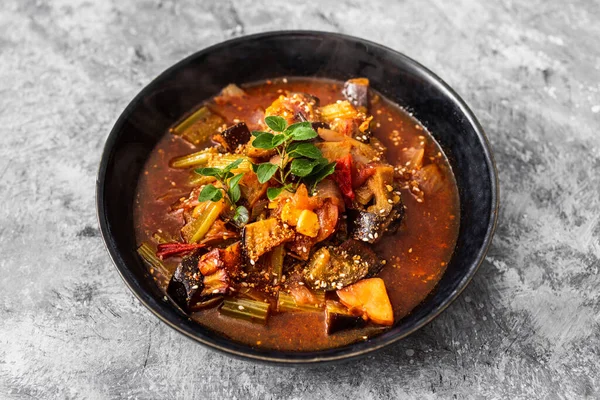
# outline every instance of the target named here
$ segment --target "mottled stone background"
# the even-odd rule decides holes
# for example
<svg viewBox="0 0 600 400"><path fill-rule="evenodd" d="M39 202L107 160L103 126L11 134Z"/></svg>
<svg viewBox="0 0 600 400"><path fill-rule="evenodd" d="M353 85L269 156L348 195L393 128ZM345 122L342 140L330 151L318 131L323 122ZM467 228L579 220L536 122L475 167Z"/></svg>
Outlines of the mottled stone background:
<svg viewBox="0 0 600 400"><path fill-rule="evenodd" d="M555 1L477 0L376 1L324 0L317 2L251 0L207 2L175 1L44 1L0 0L0 399L218 398L263 399L512 398L599 398L600 390L600 3L596 0ZM235 36L283 28L337 31L367 38L406 53L435 71L461 94L479 118L493 144L501 182L500 222L491 250L479 273L458 301L430 325L408 339L356 363L323 368L277 368L235 360L195 344L158 321L128 291L110 261L97 230L94 193L96 171L105 138L120 112L141 88L170 65L199 49Z"/></svg>

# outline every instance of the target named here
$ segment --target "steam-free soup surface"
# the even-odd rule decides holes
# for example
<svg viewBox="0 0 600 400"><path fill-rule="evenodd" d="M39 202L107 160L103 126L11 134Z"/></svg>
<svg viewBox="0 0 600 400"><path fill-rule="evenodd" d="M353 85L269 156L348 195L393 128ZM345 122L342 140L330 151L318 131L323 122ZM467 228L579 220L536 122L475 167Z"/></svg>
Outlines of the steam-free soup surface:
<svg viewBox="0 0 600 400"><path fill-rule="evenodd" d="M398 232L385 238L374 246L375 253L386 263L378 276L384 280L396 323L408 314L432 291L442 276L454 250L458 232L459 216L458 192L450 166L441 149L424 127L404 110L379 96L372 96L368 112L374 116L371 124L374 134L387 148L386 157L391 164L405 163L405 149L420 145L425 147L424 164L437 164L441 173L441 185L438 190L423 197L408 188L401 189L405 212L404 220ZM220 315L216 307L191 314L194 321L205 327L241 343L271 349L305 351L336 347L362 340L382 332L387 328L371 324L363 328L342 331L328 336L324 326L324 314L320 312L290 313L273 313L265 326ZM204 145L195 146L179 137L166 133L149 157L138 183L135 205L135 225L137 242L154 243L153 235L158 231L169 237L179 237L181 221L169 213L170 206L179 199L188 196L192 188L189 184L190 171L169 168L169 161L175 157L202 149ZM210 108L223 117L228 125L244 120L251 124L282 92L306 92L319 98L321 105L343 100L341 82L318 79L288 79L263 82L242 87L247 94L241 101L224 104L210 103ZM156 282L165 290L170 276L163 276L149 268ZM165 263L171 275L178 263L178 259L167 259Z"/></svg>

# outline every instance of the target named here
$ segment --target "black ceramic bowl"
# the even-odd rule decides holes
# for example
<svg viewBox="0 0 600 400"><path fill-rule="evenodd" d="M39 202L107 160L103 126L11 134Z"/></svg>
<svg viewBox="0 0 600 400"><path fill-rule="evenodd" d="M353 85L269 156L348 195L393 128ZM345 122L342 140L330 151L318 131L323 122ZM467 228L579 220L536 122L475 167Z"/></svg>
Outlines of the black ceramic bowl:
<svg viewBox="0 0 600 400"><path fill-rule="evenodd" d="M261 34L234 39L198 52L171 67L142 90L122 113L107 139L97 178L97 205L100 228L109 253L125 282L144 305L168 325L196 341L229 354L257 360L297 364L340 360L362 355L395 342L418 330L442 312L465 288L480 265L491 241L497 217L497 176L489 145L482 129L472 112L453 90L434 74L413 60L386 47L360 39L332 33L301 31L287 31ZM370 340L338 348L313 352L274 351L242 345L210 331L193 322L166 301L137 255L133 219L134 194L139 174L150 152L171 124L197 104L219 92L222 87L232 82L239 84L282 76L326 77L341 80L359 76L369 78L373 88L408 110L431 131L449 158L459 187L461 210L460 230L456 249L444 275L435 291L408 316L397 323L391 330Z"/></svg>

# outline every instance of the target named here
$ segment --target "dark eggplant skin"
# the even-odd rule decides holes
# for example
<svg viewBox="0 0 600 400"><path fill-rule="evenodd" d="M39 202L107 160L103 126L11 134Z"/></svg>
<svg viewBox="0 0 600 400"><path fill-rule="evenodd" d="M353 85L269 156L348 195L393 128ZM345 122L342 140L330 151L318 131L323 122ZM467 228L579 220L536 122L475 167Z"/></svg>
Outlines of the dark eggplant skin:
<svg viewBox="0 0 600 400"><path fill-rule="evenodd" d="M351 237L355 240L373 244L381 240L385 233L395 233L404 219L405 210L403 204L400 200L392 209L389 215L385 216L378 215L367 211L351 209L347 211L348 221L348 229Z"/></svg>
<svg viewBox="0 0 600 400"><path fill-rule="evenodd" d="M330 335L343 330L363 328L368 322L359 315L353 315L342 305L332 301L327 301L325 311L325 317L326 333Z"/></svg>
<svg viewBox="0 0 600 400"><path fill-rule="evenodd" d="M337 290L355 283L366 276L372 276L378 273L381 269L382 265L376 254L366 244L350 239L338 246L330 246L321 248L313 253L303 272L305 283L312 289L329 291Z"/></svg>
<svg viewBox="0 0 600 400"><path fill-rule="evenodd" d="M358 78L354 79L351 79L345 82L344 87L342 93L346 99L356 107L359 108L363 107L366 108L368 107L369 99L369 81L364 78Z"/></svg>
<svg viewBox="0 0 600 400"><path fill-rule="evenodd" d="M167 288L167 294L180 308L186 312L190 311L191 306L195 304L201 300L201 293L204 287L203 282L203 277L198 268L198 261L203 252L197 251L187 256L183 257L181 262L177 267L171 279Z"/></svg>
<svg viewBox="0 0 600 400"><path fill-rule="evenodd" d="M228 128L219 135L214 138L224 147L226 151L232 153L241 145L243 145L249 142L252 136L250 130L243 121Z"/></svg>
<svg viewBox="0 0 600 400"><path fill-rule="evenodd" d="M316 131L318 131L318 129L330 129L330 125L328 123L322 122L312 122L311 124L313 129Z"/></svg>

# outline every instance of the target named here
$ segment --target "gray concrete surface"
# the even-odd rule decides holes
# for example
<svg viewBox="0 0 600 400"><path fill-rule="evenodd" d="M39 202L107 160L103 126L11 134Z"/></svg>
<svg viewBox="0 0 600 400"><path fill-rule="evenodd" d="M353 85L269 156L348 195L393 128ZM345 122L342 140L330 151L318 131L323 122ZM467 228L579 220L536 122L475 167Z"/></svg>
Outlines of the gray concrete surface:
<svg viewBox="0 0 600 400"><path fill-rule="evenodd" d="M37 1L1 0L0 15L0 399L138 399L195 398L281 399L494 398L529 399L600 398L600 5L599 1L433 0L410 2L323 0L314 3L256 0L207 2L173 1ZM408 339L356 363L323 368L276 368L235 360L194 344L155 319L129 292L114 269L100 239L95 216L94 193L95 176L104 139L121 111L140 89L168 66L197 50L234 36L284 28L301 28L343 32L371 39L406 53L434 70L466 99L487 131L494 149L501 180L501 210L497 234L484 265L464 295L433 323Z"/></svg>

